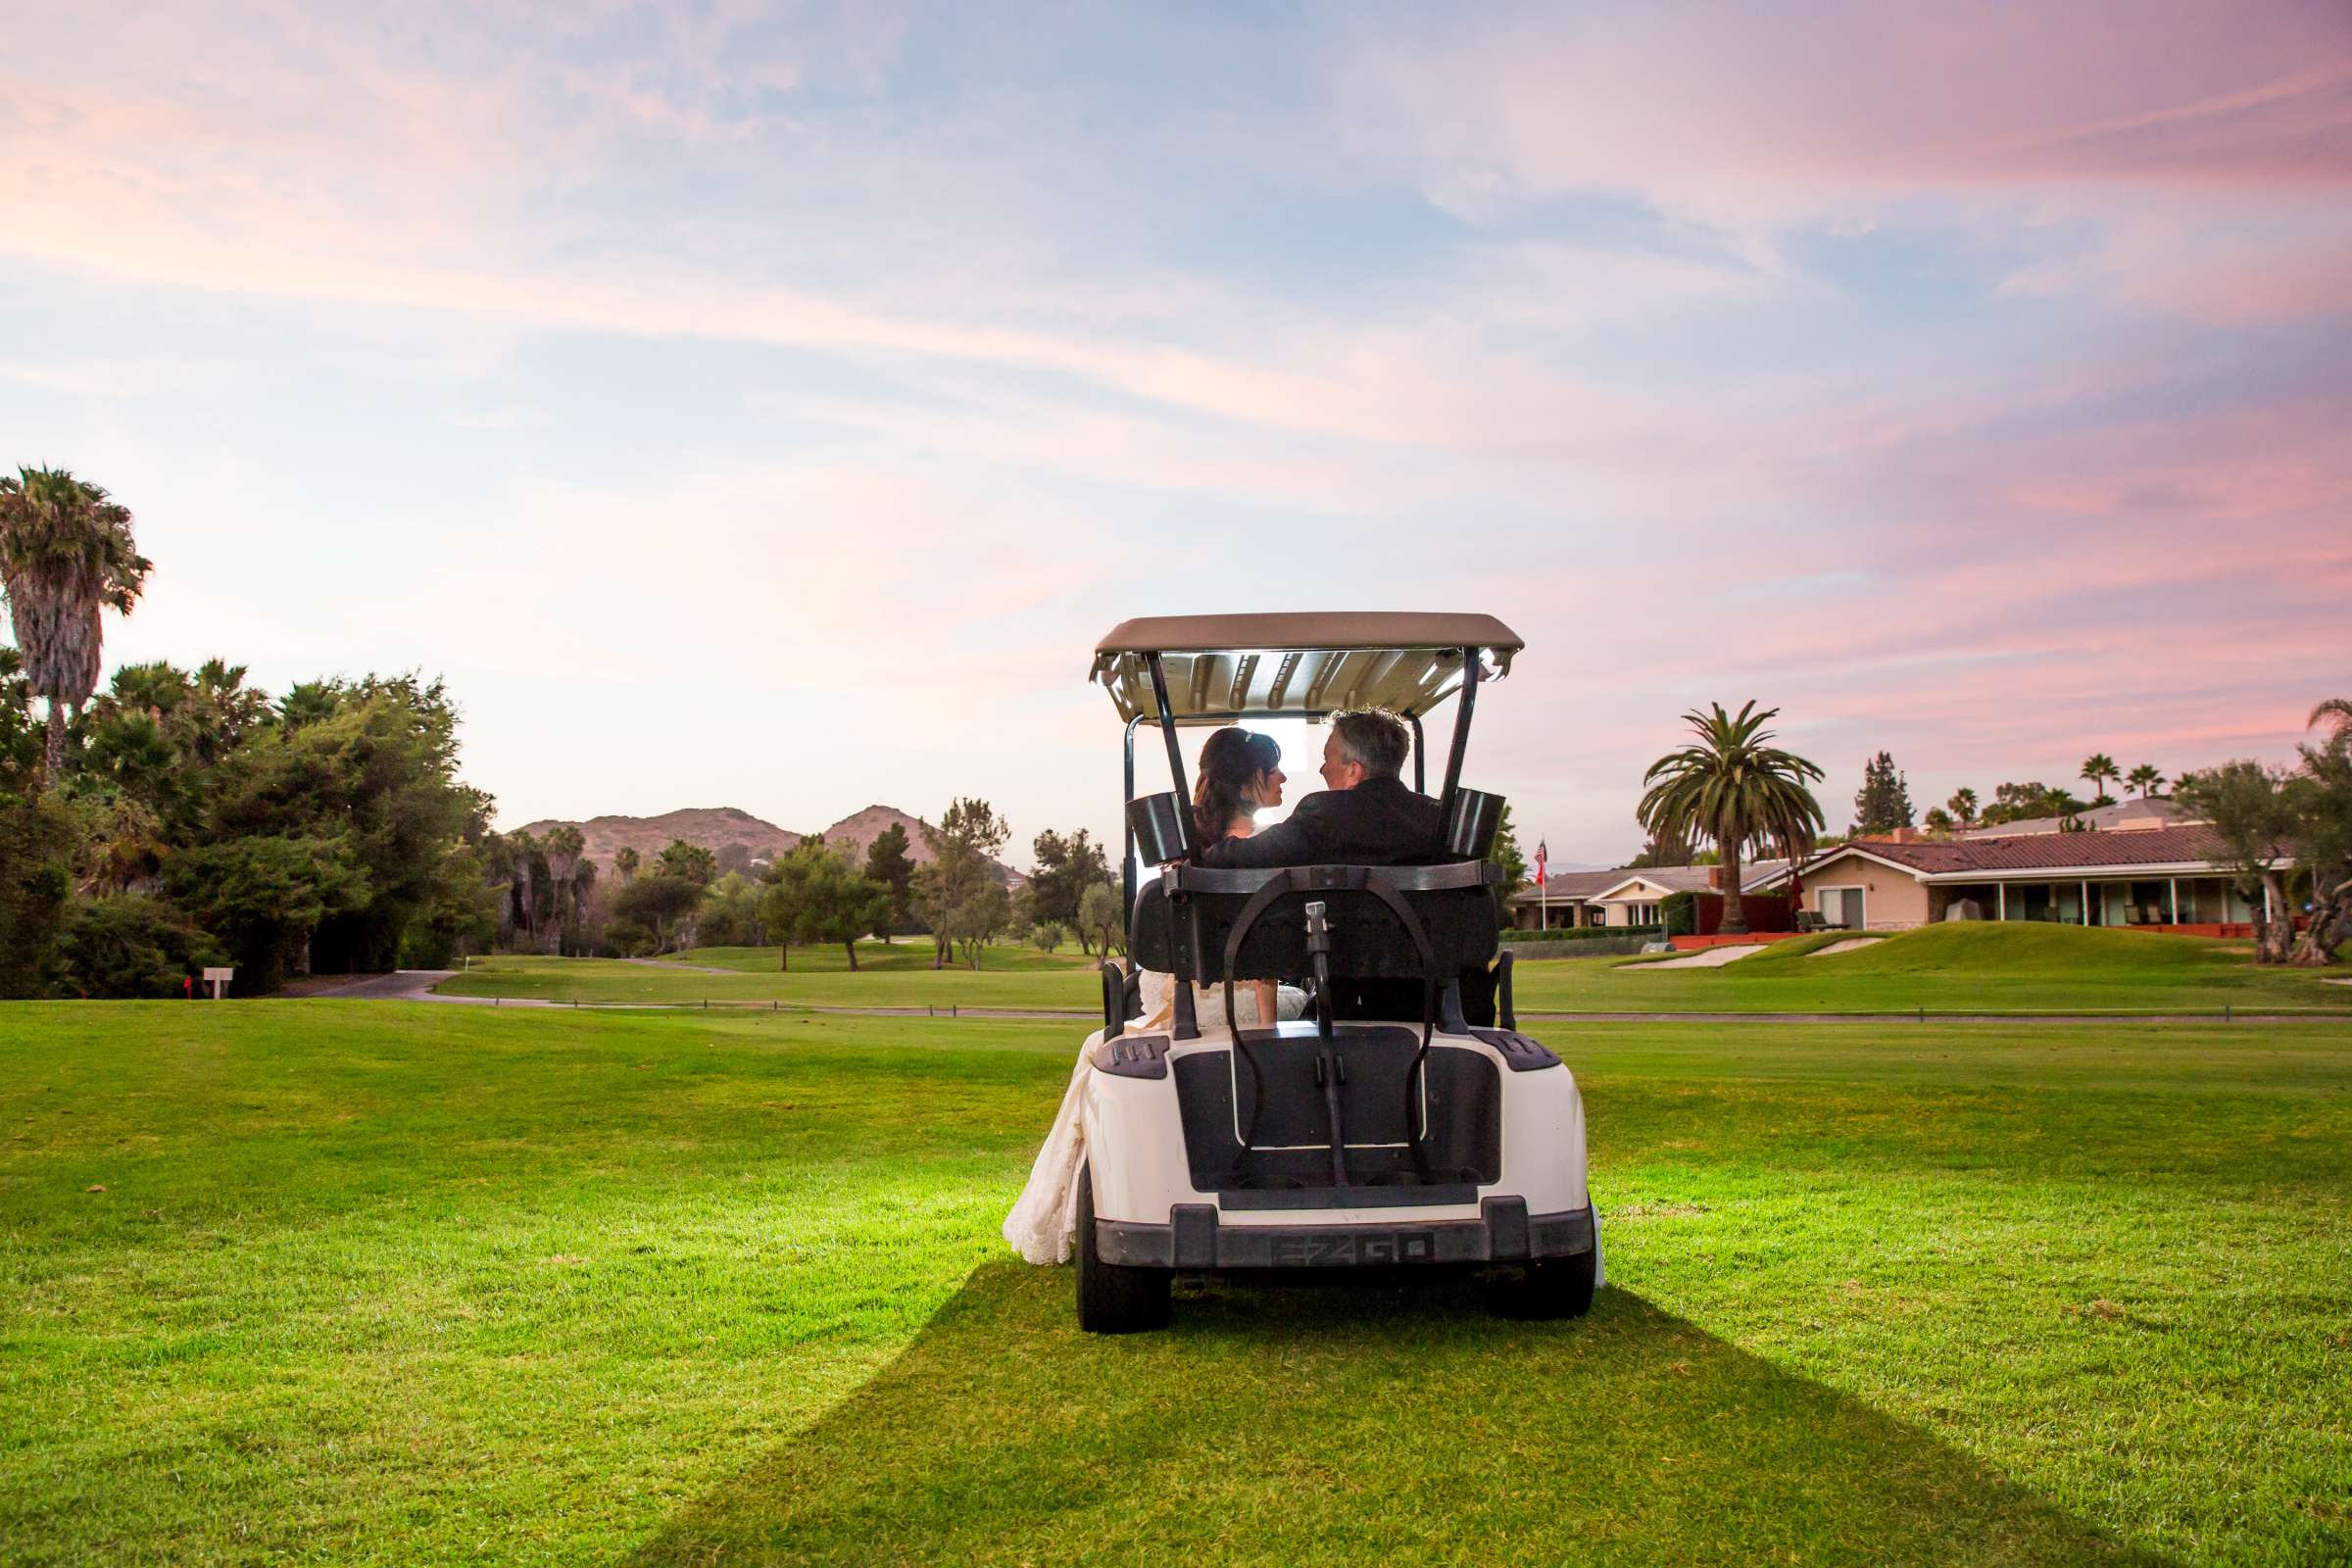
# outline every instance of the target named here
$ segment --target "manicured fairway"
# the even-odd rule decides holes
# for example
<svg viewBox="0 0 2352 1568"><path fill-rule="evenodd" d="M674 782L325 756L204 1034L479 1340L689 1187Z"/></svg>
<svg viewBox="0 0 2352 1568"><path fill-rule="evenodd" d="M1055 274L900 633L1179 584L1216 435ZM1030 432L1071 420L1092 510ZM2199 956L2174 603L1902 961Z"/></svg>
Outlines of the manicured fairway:
<svg viewBox="0 0 2352 1568"><path fill-rule="evenodd" d="M982 949L980 973L1080 970L1091 973L1098 959L1068 942L1052 954L1022 944L1004 943ZM864 972L932 971L937 952L929 936L901 937L889 943L871 940L858 942L858 968ZM695 949L666 956L665 961L751 973L779 974L779 951L773 947L715 947ZM791 949L791 970L802 973L848 972L845 949L835 944ZM959 957L953 957L946 967L970 974L971 968Z"/></svg>
<svg viewBox="0 0 2352 1568"><path fill-rule="evenodd" d="M1093 964L1051 961L1049 955L1024 955L1049 960L1048 964L932 970L926 954L922 966L877 966L851 973L837 948L796 955L792 970L778 973L773 950L764 950L764 966L751 967L753 949L704 950L731 962L710 962L688 956L670 963L701 962L703 968L662 967L614 959L502 956L475 959L469 969L439 987L444 994L590 1003L741 1004L779 1001L787 1004L837 1006L904 1006L1095 1009L1100 1005L1100 982ZM804 957L830 957L831 963L805 962Z"/></svg>
<svg viewBox="0 0 2352 1568"><path fill-rule="evenodd" d="M1723 968L1652 972L1625 958L1520 958L1516 992L1521 1010L1533 1012L2017 1011L2221 1012L2225 1009L2330 1012L2352 1022L2352 988L2328 984L2325 977L2352 978L2352 964L2320 973L2253 966L2249 944L2023 923L1949 925L1896 935L1865 951L1815 957L1812 950L1838 938L1798 939ZM930 970L928 946L865 944L859 973L850 973L839 948L795 950L792 970L779 973L773 949L705 949L676 959L723 973L598 959L503 956L475 960L470 971L442 985L445 994L591 1003L766 1003L833 1006L939 1006L1097 1010L1101 994L1091 958L1008 947L989 950L983 969Z"/></svg>
<svg viewBox="0 0 2352 1568"><path fill-rule="evenodd" d="M2259 968L2251 962L2251 945L2109 929L1990 922L1940 925L1896 935L1859 951L1817 956L1815 951L1846 934L1775 943L1756 956L1719 967L1652 971L1623 958L1528 959L1523 951L1515 988L1522 1009L1568 1011L2207 1011L2264 1009L2334 1011L2352 1019L2352 988L2328 985L2321 976L2352 977L2352 964L2322 971Z"/></svg>
<svg viewBox="0 0 2352 1568"><path fill-rule="evenodd" d="M0 1533L9 1561L1284 1562L2322 1562L2352 1552L2352 1027L1568 1025L1546 1030L1586 1085L1612 1284L1584 1323L1494 1322L1466 1288L1296 1291L1219 1284L1191 1295L1167 1335L1087 1342L1070 1325L1067 1274L1007 1262L994 1232L1065 1080L1073 1032L1057 1025L752 1015L606 1014L318 1003L14 1005L0 1010Z"/></svg>

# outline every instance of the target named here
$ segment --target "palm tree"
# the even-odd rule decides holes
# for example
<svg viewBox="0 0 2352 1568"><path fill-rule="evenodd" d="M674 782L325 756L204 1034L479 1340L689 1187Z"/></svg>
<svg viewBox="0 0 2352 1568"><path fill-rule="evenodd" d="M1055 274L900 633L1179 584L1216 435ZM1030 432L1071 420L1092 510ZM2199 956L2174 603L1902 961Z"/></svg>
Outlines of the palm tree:
<svg viewBox="0 0 2352 1568"><path fill-rule="evenodd" d="M2102 780L2113 778L2120 780L2122 776L2113 759L2105 753L2096 753L2085 759L2078 775L2092 783L2094 797L2103 797L2105 792L2101 787ZM2092 805L2101 804L2095 798Z"/></svg>
<svg viewBox="0 0 2352 1568"><path fill-rule="evenodd" d="M2307 719L2307 729L2318 726L2324 719L2331 721L2333 735L2339 739L2352 731L2352 699L2330 698L2315 706Z"/></svg>
<svg viewBox="0 0 2352 1568"><path fill-rule="evenodd" d="M551 913L556 929L559 953L566 921L565 906L575 871L583 854L584 843L580 828L571 824L562 824L548 833L539 845L548 864L551 886Z"/></svg>
<svg viewBox="0 0 2352 1568"><path fill-rule="evenodd" d="M97 687L102 650L101 609L129 612L153 564L135 551L130 511L109 499L107 492L63 470L25 467L14 478L0 477L0 587L4 587L31 693L47 700L42 777L53 781L62 766L68 709L76 713Z"/></svg>
<svg viewBox="0 0 2352 1568"><path fill-rule="evenodd" d="M1979 804L1978 794L1972 788L1962 787L1954 792L1947 804L1947 808L1956 819L1963 823L1974 823Z"/></svg>
<svg viewBox="0 0 2352 1568"><path fill-rule="evenodd" d="M634 848L623 846L614 852L612 863L623 887L628 886L638 871L640 863L640 855Z"/></svg>
<svg viewBox="0 0 2352 1568"><path fill-rule="evenodd" d="M191 731L192 747L199 760L208 765L218 761L253 731L268 722L272 709L267 692L244 684L248 671L244 664L231 665L216 657L198 667L194 681Z"/></svg>
<svg viewBox="0 0 2352 1568"><path fill-rule="evenodd" d="M1647 790L1637 810L1638 821L1653 835L1704 836L1716 845L1722 858L1725 906L1721 930L1728 935L1747 933L1740 892L1740 858L1748 849L1778 848L1792 858L1811 845L1824 820L1821 808L1805 783L1822 779L1822 770L1810 761L1768 744L1775 736L1763 726L1779 710L1757 710L1752 700L1734 717L1719 704L1710 705L1712 713L1691 710L1683 716L1700 741L1657 760L1643 775Z"/></svg>
<svg viewBox="0 0 2352 1568"><path fill-rule="evenodd" d="M2144 762L2135 766L2129 775L2128 781L2144 799L2160 790L2166 781L2165 777L2153 764Z"/></svg>
<svg viewBox="0 0 2352 1568"><path fill-rule="evenodd" d="M536 878L543 866L540 843L524 830L517 829L506 836L513 858L516 906L527 945L535 949L538 928L536 891Z"/></svg>
<svg viewBox="0 0 2352 1568"><path fill-rule="evenodd" d="M174 715L190 695L190 684L186 674L166 661L122 664L113 674L108 693L91 705L90 715L103 718L118 713L143 713L160 723Z"/></svg>

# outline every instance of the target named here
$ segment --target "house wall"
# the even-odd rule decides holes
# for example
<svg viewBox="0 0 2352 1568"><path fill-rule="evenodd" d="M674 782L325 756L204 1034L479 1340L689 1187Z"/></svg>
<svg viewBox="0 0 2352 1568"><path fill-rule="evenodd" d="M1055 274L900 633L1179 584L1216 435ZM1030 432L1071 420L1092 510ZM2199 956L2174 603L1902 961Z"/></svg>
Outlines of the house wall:
<svg viewBox="0 0 2352 1568"><path fill-rule="evenodd" d="M1910 875L1848 853L1834 858L1803 873L1802 880L1804 908L1818 908L1815 890L1837 886L1857 886L1865 890L1865 925L1872 930L1900 930L1926 924L1932 919L1928 887Z"/></svg>
<svg viewBox="0 0 2352 1568"><path fill-rule="evenodd" d="M2179 920L2182 925L2241 922L2253 917L2251 906L2231 890L2229 879L2209 876L2128 875L2107 868L2088 878L2094 923L2117 928L2134 925L2130 913L2135 884L2145 895L2139 902L2158 911L2158 925L2169 908L2168 884L2178 884ZM2082 924L2082 875L2053 875L2006 882L2006 919L2038 918L2070 924ZM2000 918L2001 904L1991 884L1937 888L1945 903L1963 895L1979 898L1987 919Z"/></svg>
<svg viewBox="0 0 2352 1568"><path fill-rule="evenodd" d="M1672 894L1670 889L1642 880L1629 885L1594 908L1605 911L1605 919L1597 922L1616 927L1635 925L1632 907L1635 904L1657 905Z"/></svg>
<svg viewBox="0 0 2352 1568"><path fill-rule="evenodd" d="M1517 929L1534 930L1541 925L1552 929L1598 923L1595 917L1599 911L1579 900L1555 898L1549 902L1547 913L1539 901L1513 905L1513 923Z"/></svg>

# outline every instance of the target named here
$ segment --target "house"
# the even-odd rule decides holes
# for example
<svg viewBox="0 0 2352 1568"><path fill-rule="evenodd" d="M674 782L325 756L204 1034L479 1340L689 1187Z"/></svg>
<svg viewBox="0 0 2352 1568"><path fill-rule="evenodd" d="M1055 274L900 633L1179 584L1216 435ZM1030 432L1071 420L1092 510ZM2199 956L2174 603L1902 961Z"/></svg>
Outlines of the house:
<svg viewBox="0 0 2352 1568"><path fill-rule="evenodd" d="M1721 866L1685 865L1572 873L1553 876L1541 892L1531 882L1512 895L1509 901L1514 925L1525 930L1541 922L1553 926L1648 926L1660 923L1659 906L1668 896L1680 892L1703 893L1720 890ZM1786 873L1788 860L1768 859L1741 867L1742 892L1764 891L1762 882Z"/></svg>
<svg viewBox="0 0 2352 1568"><path fill-rule="evenodd" d="M2174 930L2205 935L2247 935L2258 912L2236 889L2228 848L2214 828L2198 823L2119 830L2011 834L1970 839L1927 840L1912 837L1858 840L1829 848L1793 868L1804 906L1833 924L1858 929L1898 930L1952 919L2025 920ZM1766 890L1788 883L1787 866L1760 884Z"/></svg>
<svg viewBox="0 0 2352 1568"><path fill-rule="evenodd" d="M1553 873L1541 889L1531 879L1507 899L1512 925L1519 928L1586 926L1601 924L1604 911L1590 903L1590 896L1624 880L1628 873L1620 869Z"/></svg>
<svg viewBox="0 0 2352 1568"><path fill-rule="evenodd" d="M2063 831L2135 831L2195 824L2202 819L2170 798L2146 797L2089 808L2072 818L2051 817L2025 819L1989 825L1976 824L1955 829L1951 837L1961 840L2046 835Z"/></svg>

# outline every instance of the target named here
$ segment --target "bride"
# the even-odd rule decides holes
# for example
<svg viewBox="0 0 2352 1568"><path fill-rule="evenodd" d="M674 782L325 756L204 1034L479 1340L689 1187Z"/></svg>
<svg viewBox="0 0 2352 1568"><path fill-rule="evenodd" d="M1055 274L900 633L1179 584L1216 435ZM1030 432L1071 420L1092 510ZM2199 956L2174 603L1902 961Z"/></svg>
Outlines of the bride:
<svg viewBox="0 0 2352 1568"><path fill-rule="evenodd" d="M1051 1265L1066 1260L1074 1237L1077 1177L1085 1157L1079 1112L1100 1031L1085 1041L1053 1127L1038 1155L1025 1188L1004 1223L1004 1236L1028 1262ZM1251 836L1256 811L1280 806L1286 777L1280 766L1280 747L1271 737L1232 725L1213 731L1201 750L1193 803L1198 840L1203 848L1227 838ZM1286 1019L1303 1015L1304 993L1267 980L1236 986L1236 1005L1243 1026L1257 1026L1270 1017ZM1143 1017L1127 1026L1136 1031L1165 1030L1173 1017L1175 977L1148 970L1139 976ZM1196 1018L1202 1028L1224 1025L1223 989L1195 986Z"/></svg>

